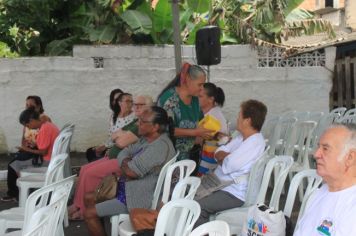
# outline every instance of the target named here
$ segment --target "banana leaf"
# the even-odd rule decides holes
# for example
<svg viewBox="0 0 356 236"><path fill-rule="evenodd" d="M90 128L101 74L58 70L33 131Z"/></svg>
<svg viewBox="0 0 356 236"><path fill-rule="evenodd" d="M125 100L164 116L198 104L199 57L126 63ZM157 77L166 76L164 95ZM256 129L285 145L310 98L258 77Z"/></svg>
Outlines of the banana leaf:
<svg viewBox="0 0 356 236"><path fill-rule="evenodd" d="M150 34L152 27L152 22L150 18L145 14L136 10L127 10L119 17L123 18L121 19L128 24L133 32L136 34L137 33Z"/></svg>

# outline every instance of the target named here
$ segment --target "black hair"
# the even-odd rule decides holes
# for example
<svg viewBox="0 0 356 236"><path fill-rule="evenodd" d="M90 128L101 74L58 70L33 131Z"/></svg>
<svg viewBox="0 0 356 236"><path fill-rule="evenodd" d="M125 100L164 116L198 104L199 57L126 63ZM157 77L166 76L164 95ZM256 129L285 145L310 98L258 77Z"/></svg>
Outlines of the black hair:
<svg viewBox="0 0 356 236"><path fill-rule="evenodd" d="M121 111L121 108L119 104L118 105L119 100L120 102L124 96L132 96L132 94L128 93L122 92L119 96L115 101L113 108L113 124L115 124L117 120L118 116Z"/></svg>
<svg viewBox="0 0 356 236"><path fill-rule="evenodd" d="M114 112L114 107L113 102L114 104L114 98L117 93L123 93L123 92L122 90L117 88L117 89L112 90L110 94L110 102L109 106L112 111Z"/></svg>
<svg viewBox="0 0 356 236"><path fill-rule="evenodd" d="M31 95L27 97L26 100L33 100L36 105L39 109L38 111L41 115L44 111L44 110L41 98L39 96L33 95Z"/></svg>
<svg viewBox="0 0 356 236"><path fill-rule="evenodd" d="M23 111L22 111L19 117L19 122L24 126L29 123L31 119L38 120L40 120L40 113L37 111L36 111L34 107L30 107Z"/></svg>
<svg viewBox="0 0 356 236"><path fill-rule="evenodd" d="M212 97L214 98L214 102L221 107L224 105L225 100L225 96L224 92L221 88L216 86L215 84L208 82L209 83L204 83L203 88L204 86L204 90L205 90L208 97Z"/></svg>
<svg viewBox="0 0 356 236"><path fill-rule="evenodd" d="M168 132L169 136L171 140L175 147L175 145L174 126L172 118L168 116L167 111L162 108L157 106L153 106L152 105L151 110L153 114L153 118L152 123L154 124L158 124L160 127L158 131L160 133Z"/></svg>
<svg viewBox="0 0 356 236"><path fill-rule="evenodd" d="M159 99L164 92L172 88L181 86L181 77L182 69L181 72L176 75L174 79L170 81L170 82L159 94L157 98L158 101ZM200 66L196 65L189 65L187 69L186 73L189 74L190 78L194 79L198 77L201 74L206 74L205 72ZM184 66L185 65L183 65L182 70Z"/></svg>

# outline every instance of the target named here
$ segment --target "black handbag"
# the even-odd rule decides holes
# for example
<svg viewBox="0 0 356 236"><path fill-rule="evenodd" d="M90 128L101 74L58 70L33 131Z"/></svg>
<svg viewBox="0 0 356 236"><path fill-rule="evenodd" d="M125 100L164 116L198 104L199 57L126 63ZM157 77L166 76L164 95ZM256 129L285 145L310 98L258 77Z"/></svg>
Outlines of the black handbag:
<svg viewBox="0 0 356 236"><path fill-rule="evenodd" d="M202 147L200 144L195 144L191 149L189 152L189 159L195 162L196 164L196 166L194 170L191 175L194 176L196 176L197 175L200 164L201 159Z"/></svg>

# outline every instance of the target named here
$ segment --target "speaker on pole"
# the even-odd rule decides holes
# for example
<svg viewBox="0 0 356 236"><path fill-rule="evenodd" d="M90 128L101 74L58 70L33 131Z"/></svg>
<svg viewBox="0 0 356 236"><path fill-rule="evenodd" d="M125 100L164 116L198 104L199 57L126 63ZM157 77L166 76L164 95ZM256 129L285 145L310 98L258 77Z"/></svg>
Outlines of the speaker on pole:
<svg viewBox="0 0 356 236"><path fill-rule="evenodd" d="M198 65L207 65L207 66L219 64L221 61L221 54L220 35L220 31L219 27L215 26L207 26L200 29L196 32L196 37L195 46Z"/></svg>

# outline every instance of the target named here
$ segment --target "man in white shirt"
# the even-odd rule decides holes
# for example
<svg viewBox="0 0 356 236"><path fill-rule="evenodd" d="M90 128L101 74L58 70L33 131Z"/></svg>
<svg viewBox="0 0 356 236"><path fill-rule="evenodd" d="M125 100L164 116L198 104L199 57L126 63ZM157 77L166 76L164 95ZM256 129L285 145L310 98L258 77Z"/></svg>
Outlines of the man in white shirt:
<svg viewBox="0 0 356 236"><path fill-rule="evenodd" d="M235 179L238 177L248 176L249 173L252 166L261 155L265 148L265 141L260 131L264 122L267 111L267 107L261 102L254 100L250 100L243 102L240 106L240 111L237 120L237 130L241 133L227 144L218 148L215 153L215 158L218 162L218 166L213 173L222 181L230 181ZM201 214L195 226L198 226L209 221L209 215L228 209L242 206L244 202L247 188L247 182L248 178L239 178L242 180L238 183L234 183L203 198L198 201L201 207Z"/></svg>
<svg viewBox="0 0 356 236"><path fill-rule="evenodd" d="M353 124L338 124L327 129L320 139L319 146L314 155L317 166L317 172L323 179L325 184L318 190L312 198L303 216L299 222L295 231L294 236L318 236L322 235L329 236L337 236L356 235L356 226L355 222L356 216L356 126Z"/></svg>

